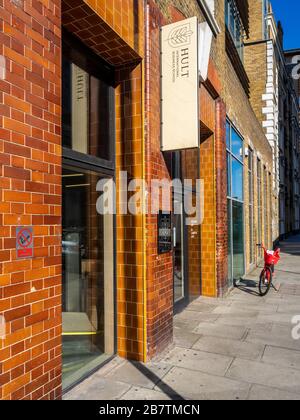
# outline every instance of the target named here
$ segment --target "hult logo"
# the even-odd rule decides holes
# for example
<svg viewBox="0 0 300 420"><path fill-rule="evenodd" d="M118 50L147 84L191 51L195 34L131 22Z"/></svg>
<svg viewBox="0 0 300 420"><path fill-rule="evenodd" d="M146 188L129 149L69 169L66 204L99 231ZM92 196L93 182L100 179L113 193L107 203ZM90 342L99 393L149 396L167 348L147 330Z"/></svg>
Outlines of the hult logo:
<svg viewBox="0 0 300 420"><path fill-rule="evenodd" d="M190 69L189 60L189 47L191 44L191 39L193 34L190 23L188 23L175 28L171 32L168 41L170 46L173 48L181 48L180 53L180 64L181 74L180 74L182 78L188 78L190 74L189 69Z"/></svg>

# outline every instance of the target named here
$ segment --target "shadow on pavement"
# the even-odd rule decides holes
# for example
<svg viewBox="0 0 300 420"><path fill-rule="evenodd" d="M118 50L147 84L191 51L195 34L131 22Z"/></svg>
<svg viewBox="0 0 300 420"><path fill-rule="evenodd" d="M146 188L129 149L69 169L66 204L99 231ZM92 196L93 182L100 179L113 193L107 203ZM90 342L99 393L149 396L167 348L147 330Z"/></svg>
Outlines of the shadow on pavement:
<svg viewBox="0 0 300 420"><path fill-rule="evenodd" d="M246 294L250 294L251 295L260 297L260 294L256 291L252 289L257 289L258 286L256 281L247 279L243 279L237 284L236 288Z"/></svg>
<svg viewBox="0 0 300 420"><path fill-rule="evenodd" d="M166 395L173 400L179 400L184 401L185 399L173 389L168 385L160 378L150 370L144 365L139 363L133 362L129 362L137 369L148 379Z"/></svg>

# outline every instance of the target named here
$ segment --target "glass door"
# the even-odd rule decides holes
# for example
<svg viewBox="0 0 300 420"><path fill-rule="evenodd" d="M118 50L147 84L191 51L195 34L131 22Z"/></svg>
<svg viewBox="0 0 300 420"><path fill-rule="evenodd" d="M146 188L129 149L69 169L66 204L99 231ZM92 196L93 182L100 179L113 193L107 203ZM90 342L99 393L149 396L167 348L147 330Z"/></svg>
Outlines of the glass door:
<svg viewBox="0 0 300 420"><path fill-rule="evenodd" d="M113 215L101 215L97 213L96 204L100 194L96 190L97 182L104 177L100 174L93 172L65 166L63 172L63 380L65 388L77 382L88 373L96 368L115 352L114 313L114 224Z"/></svg>

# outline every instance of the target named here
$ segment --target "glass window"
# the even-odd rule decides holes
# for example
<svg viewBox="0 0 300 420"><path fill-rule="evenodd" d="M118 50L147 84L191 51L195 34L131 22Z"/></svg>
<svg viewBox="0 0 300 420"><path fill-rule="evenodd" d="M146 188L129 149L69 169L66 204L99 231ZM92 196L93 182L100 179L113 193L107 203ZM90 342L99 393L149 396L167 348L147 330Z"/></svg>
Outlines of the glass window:
<svg viewBox="0 0 300 420"><path fill-rule="evenodd" d="M238 159L242 161L243 161L243 141L242 139L235 129L232 129L231 132L231 149L234 156Z"/></svg>
<svg viewBox="0 0 300 420"><path fill-rule="evenodd" d="M113 215L101 215L97 213L96 202L100 195L96 190L96 186L99 180L105 178L96 173L70 167L64 167L63 172L63 302L63 385L65 389L75 383L102 363L109 357L113 355L115 350L114 319L114 225Z"/></svg>
<svg viewBox="0 0 300 420"><path fill-rule="evenodd" d="M243 201L243 169L244 169L242 164L234 158L232 158L232 193L231 195L233 200Z"/></svg>
<svg viewBox="0 0 300 420"><path fill-rule="evenodd" d="M229 285L231 286L234 280L239 280L244 274L244 258L245 260L244 249L244 177L243 152L244 148L243 143L243 139L239 136L237 131L233 128L228 120L226 132L228 149L227 154L227 177L228 199L228 257Z"/></svg>
<svg viewBox="0 0 300 420"><path fill-rule="evenodd" d="M233 41L237 49L239 56L243 62L244 56L244 39L243 41L244 30L242 22L235 0L225 0L225 22L228 29L231 35Z"/></svg>
<svg viewBox="0 0 300 420"><path fill-rule="evenodd" d="M64 53L63 60L62 78L63 88L62 113L63 121L63 146L83 154L99 158L108 161L112 161L114 152L112 135L114 122L113 117L114 91L111 85L105 78L101 76L101 68L87 63L87 59L79 59L80 53L76 54Z"/></svg>
<svg viewBox="0 0 300 420"><path fill-rule="evenodd" d="M233 200L232 203L232 230L233 242L232 240L233 246L232 252L233 272L233 280L239 280L243 276L245 272L244 265L244 208L243 203L240 203Z"/></svg>

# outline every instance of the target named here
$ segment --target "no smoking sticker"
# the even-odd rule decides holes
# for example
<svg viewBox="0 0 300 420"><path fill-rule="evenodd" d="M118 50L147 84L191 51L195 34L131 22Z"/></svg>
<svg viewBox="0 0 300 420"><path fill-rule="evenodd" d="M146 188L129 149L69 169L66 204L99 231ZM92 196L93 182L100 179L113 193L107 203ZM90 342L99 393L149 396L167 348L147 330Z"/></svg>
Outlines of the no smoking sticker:
<svg viewBox="0 0 300 420"><path fill-rule="evenodd" d="M18 259L27 258L32 258L33 256L33 244L34 240L33 235L33 228L31 227L18 227L16 231L16 245L17 257Z"/></svg>

